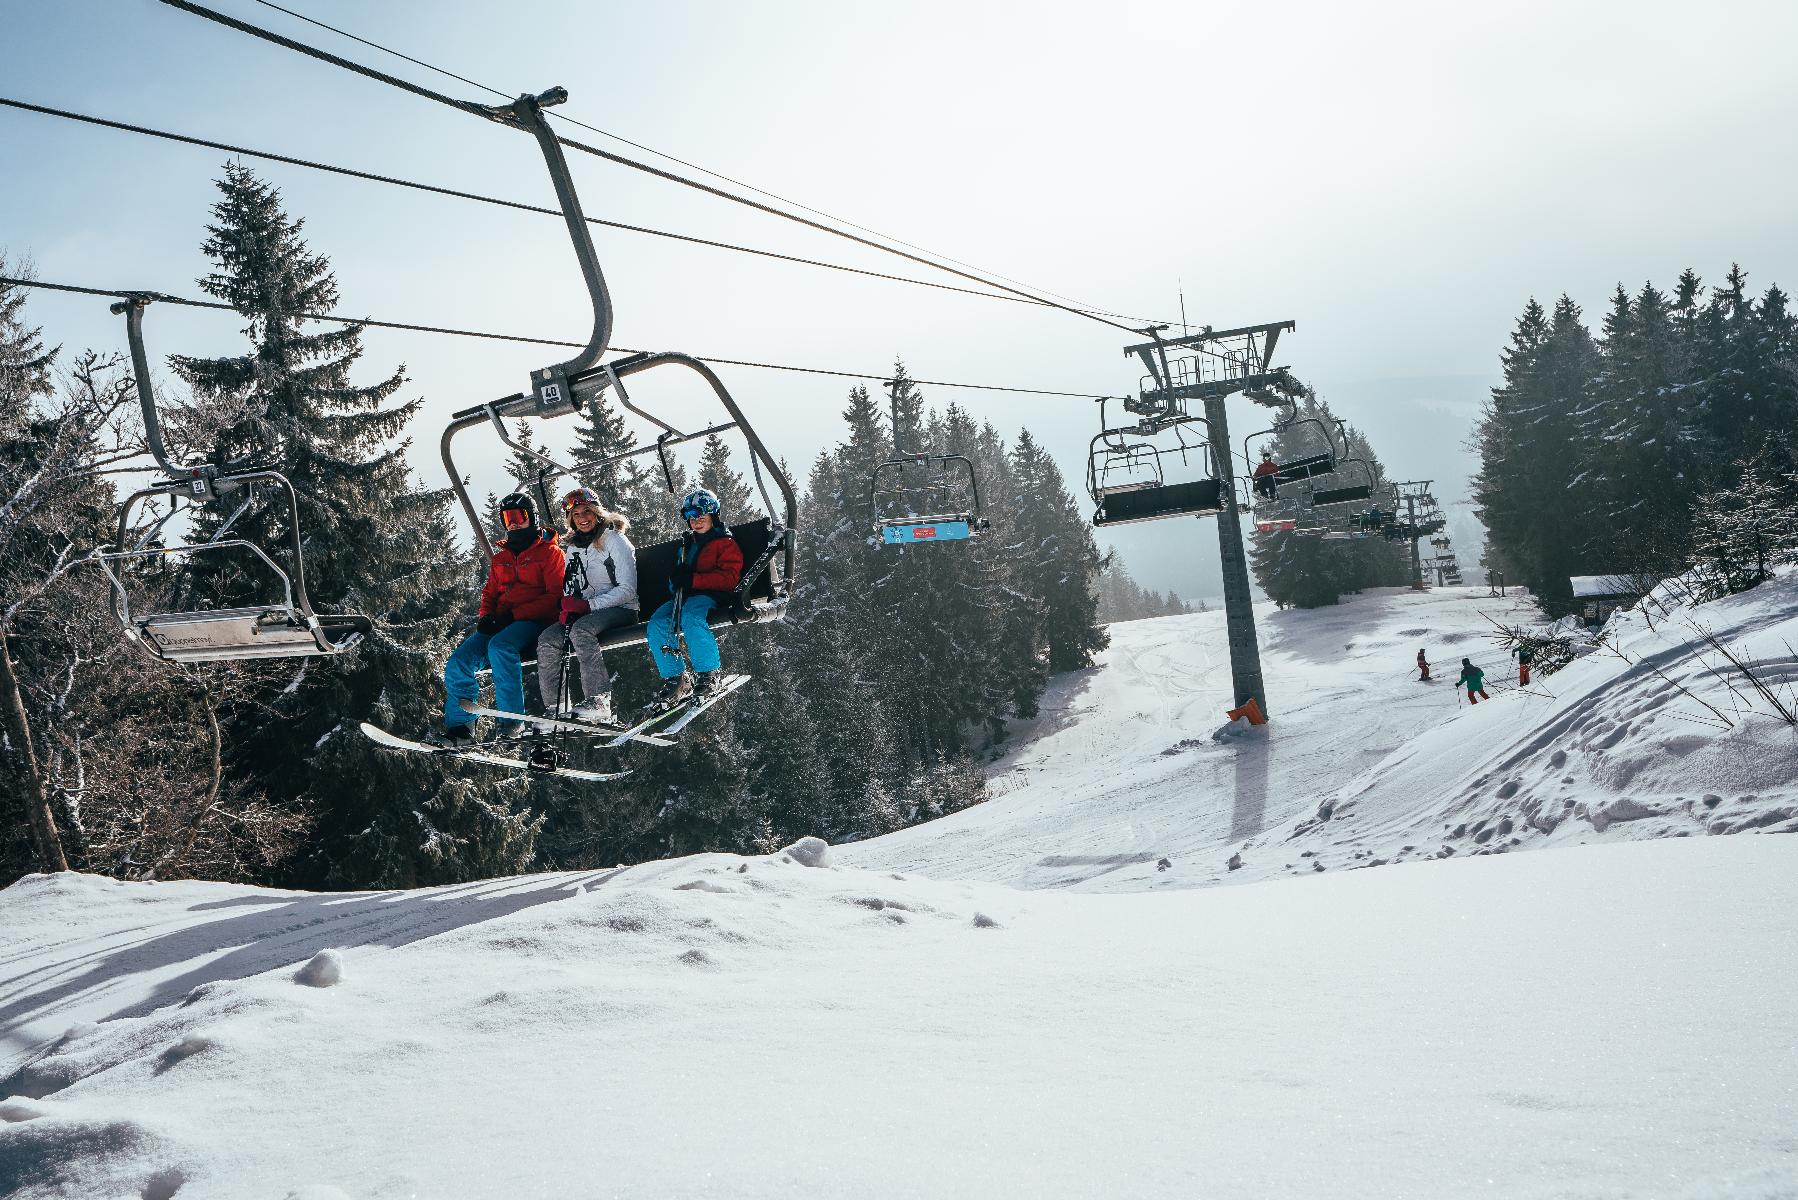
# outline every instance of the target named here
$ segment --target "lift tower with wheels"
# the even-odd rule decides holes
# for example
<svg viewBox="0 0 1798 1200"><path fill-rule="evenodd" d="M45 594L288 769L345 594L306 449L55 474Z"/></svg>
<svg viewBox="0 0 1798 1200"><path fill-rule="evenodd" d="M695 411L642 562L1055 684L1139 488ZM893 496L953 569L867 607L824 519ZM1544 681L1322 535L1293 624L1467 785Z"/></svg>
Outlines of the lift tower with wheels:
<svg viewBox="0 0 1798 1200"><path fill-rule="evenodd" d="M1293 321L1222 330L1206 327L1196 334L1176 339L1162 338L1163 325L1143 330L1152 340L1126 347L1125 355L1138 357L1147 369L1136 398L1125 401L1126 410L1138 415L1146 428L1191 421L1188 405L1200 400L1221 501L1218 529L1235 705L1239 707L1253 699L1263 715L1268 712L1240 523L1237 490L1234 485L1225 398L1237 392L1268 408L1284 408L1307 391L1285 368L1270 365L1281 332L1296 329Z"/></svg>

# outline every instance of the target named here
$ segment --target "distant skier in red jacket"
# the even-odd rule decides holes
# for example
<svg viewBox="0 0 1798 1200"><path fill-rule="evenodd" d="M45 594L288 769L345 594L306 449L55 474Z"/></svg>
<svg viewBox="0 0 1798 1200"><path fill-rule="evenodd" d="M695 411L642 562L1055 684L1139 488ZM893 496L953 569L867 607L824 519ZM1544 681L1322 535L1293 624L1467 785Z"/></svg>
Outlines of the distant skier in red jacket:
<svg viewBox="0 0 1798 1200"><path fill-rule="evenodd" d="M475 627L449 657L444 670L446 693L442 739L450 743L471 741L476 718L461 707L461 703L479 701L478 669L491 666L497 710L524 713L522 658L526 646L534 647L538 635L560 616L566 557L553 530L538 527L535 506L528 495L513 492L499 502L506 537L492 557ZM494 735L511 736L517 732L520 722L500 721Z"/></svg>
<svg viewBox="0 0 1798 1200"><path fill-rule="evenodd" d="M1416 661L1420 674L1419 681L1431 681L1430 668L1424 649L1420 648L1417 654Z"/></svg>
<svg viewBox="0 0 1798 1200"><path fill-rule="evenodd" d="M691 693L704 695L713 689L722 662L717 641L707 620L714 607L733 605L744 567L742 551L724 524L719 497L702 487L683 497L681 514L688 524L669 585L677 597L662 604L649 619L647 640L664 686L656 701L663 704L677 703ZM674 609L680 603L680 631L695 675L686 674L686 664L674 649Z"/></svg>
<svg viewBox="0 0 1798 1200"><path fill-rule="evenodd" d="M1253 488L1256 494L1267 499L1277 498L1278 466L1273 458L1271 450L1263 449L1262 460L1253 471Z"/></svg>

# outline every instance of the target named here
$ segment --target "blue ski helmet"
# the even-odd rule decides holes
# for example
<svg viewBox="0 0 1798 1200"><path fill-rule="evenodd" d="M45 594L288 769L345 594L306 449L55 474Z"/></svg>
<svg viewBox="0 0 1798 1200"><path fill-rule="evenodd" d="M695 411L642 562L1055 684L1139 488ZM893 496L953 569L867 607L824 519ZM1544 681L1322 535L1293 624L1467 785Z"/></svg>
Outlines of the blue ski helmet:
<svg viewBox="0 0 1798 1200"><path fill-rule="evenodd" d="M682 500L681 513L683 519L691 520L702 515L719 516L721 509L721 504L717 496L708 489L700 488L688 493Z"/></svg>

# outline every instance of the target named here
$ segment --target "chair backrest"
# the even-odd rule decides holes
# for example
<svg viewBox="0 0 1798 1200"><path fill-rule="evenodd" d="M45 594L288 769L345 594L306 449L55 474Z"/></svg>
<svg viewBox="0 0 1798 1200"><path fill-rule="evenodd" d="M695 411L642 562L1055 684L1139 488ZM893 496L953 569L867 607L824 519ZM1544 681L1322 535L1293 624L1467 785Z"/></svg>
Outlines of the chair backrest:
<svg viewBox="0 0 1798 1200"><path fill-rule="evenodd" d="M681 543L679 539L637 548L639 620L644 622L653 611L671 597L670 580ZM768 546L771 536L771 521L765 517L754 521L730 526L731 533L742 552L746 571L753 567ZM770 600L774 598L772 570L765 566L750 587L748 594L754 600Z"/></svg>
<svg viewBox="0 0 1798 1200"><path fill-rule="evenodd" d="M969 517L960 515L903 519L889 519L881 523L882 544L907 544L917 542L950 541L967 540L973 536L975 528Z"/></svg>
<svg viewBox="0 0 1798 1200"><path fill-rule="evenodd" d="M1204 479L1129 492L1105 494L1101 507L1094 517L1094 525L1110 525L1185 515L1213 515L1222 511L1222 485L1217 479Z"/></svg>
<svg viewBox="0 0 1798 1200"><path fill-rule="evenodd" d="M1354 502L1369 499L1373 489L1367 485L1356 485L1344 488L1315 491L1310 499L1313 506L1320 506Z"/></svg>

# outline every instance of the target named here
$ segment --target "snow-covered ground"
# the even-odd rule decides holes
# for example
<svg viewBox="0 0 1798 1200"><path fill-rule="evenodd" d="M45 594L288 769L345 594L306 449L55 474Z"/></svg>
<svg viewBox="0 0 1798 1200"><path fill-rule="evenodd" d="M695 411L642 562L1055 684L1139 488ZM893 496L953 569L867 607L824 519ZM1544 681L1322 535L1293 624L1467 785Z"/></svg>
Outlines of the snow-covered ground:
<svg viewBox="0 0 1798 1200"><path fill-rule="evenodd" d="M1528 603L1456 590L1376 593L1323 612L1262 614L1272 725L1217 740L1229 685L1219 614L1121 625L1102 665L1062 683L995 777L996 798L979 808L863 845L749 858L724 855L409 892L316 895L202 883L125 884L74 875L30 878L0 893L0 1096L0 1197L73 1197L850 1196L1792 1197L1798 1188L1798 838L1665 835L1789 830L1798 775L1790 728L1748 711L1693 652L1678 620L1618 622L1620 657L1590 656L1533 688L1469 708L1408 670L1420 644L1450 680L1463 653L1503 678L1484 615L1526 621ZM1798 672L1798 581L1791 579L1691 614L1787 679Z"/></svg>
<svg viewBox="0 0 1798 1200"><path fill-rule="evenodd" d="M1492 640L1496 625L1536 624L1542 617L1525 592L1495 598L1483 587L1375 591L1322 611L1257 610L1272 723L1251 733L1225 727L1222 713L1233 701L1221 611L1119 625L1099 667L1061 679L1046 698L1040 718L995 772L993 801L841 852L843 861L1040 888L1117 891L1188 887L1461 853L1708 833L1798 830L1798 736L1701 635L1714 633L1792 703L1798 668L1798 572L1749 593L1689 609L1669 602L1612 619L1612 652L1598 652L1519 690L1515 664ZM1454 683L1464 656L1485 670L1491 700L1470 706ZM1436 680L1421 684L1412 663L1419 648L1427 651Z"/></svg>

